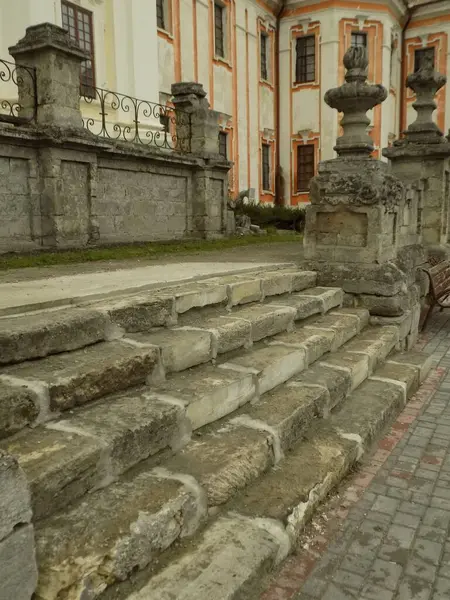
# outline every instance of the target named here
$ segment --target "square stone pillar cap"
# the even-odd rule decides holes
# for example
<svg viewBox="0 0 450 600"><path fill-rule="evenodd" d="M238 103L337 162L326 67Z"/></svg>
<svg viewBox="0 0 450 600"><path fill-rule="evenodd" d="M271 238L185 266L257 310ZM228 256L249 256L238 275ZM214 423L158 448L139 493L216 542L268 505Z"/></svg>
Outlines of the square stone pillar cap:
<svg viewBox="0 0 450 600"><path fill-rule="evenodd" d="M77 42L73 41L66 30L58 26L51 23L43 23L26 28L26 35L15 45L9 48L10 54L15 58L25 54L39 50L46 49L52 49L70 56L79 58L80 62L89 58L89 54L80 48Z"/></svg>
<svg viewBox="0 0 450 600"><path fill-rule="evenodd" d="M206 97L206 92L203 87L202 83L192 82L179 82L171 84L171 90L172 96L182 96L189 95L193 94L201 98Z"/></svg>

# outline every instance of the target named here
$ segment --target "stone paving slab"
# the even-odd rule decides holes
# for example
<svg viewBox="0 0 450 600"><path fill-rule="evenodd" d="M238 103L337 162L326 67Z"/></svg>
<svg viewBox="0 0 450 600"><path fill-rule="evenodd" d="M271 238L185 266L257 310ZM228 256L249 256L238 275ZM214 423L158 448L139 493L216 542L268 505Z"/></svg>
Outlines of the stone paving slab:
<svg viewBox="0 0 450 600"><path fill-rule="evenodd" d="M292 266L292 263L244 262L181 262L173 264L154 265L137 268L55 277L10 283L0 283L0 316L80 303L128 292L133 292L203 279L209 277L243 273L260 269L265 270Z"/></svg>
<svg viewBox="0 0 450 600"><path fill-rule="evenodd" d="M432 354L434 366L429 377L409 403L363 467L344 484L337 496L333 497L311 524L300 541L297 554L286 561L279 572L273 577L260 600L442 600L450 598L450 310L434 315L431 325L421 337L416 349Z"/></svg>

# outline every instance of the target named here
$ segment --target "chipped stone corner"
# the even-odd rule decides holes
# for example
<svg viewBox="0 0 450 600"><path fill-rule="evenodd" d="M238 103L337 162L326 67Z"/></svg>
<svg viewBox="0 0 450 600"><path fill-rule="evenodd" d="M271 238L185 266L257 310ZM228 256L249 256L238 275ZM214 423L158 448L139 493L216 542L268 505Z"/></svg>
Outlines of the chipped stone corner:
<svg viewBox="0 0 450 600"><path fill-rule="evenodd" d="M0 567L1 597L16 600L30 600L36 588L38 574L35 554L34 529L31 522L32 514L30 494L26 478L16 459L0 450Z"/></svg>

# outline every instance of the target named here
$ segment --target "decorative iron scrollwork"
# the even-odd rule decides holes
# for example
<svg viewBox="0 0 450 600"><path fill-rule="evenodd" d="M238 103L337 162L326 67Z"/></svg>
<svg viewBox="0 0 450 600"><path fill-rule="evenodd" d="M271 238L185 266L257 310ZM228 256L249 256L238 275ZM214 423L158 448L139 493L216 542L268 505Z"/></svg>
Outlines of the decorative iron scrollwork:
<svg viewBox="0 0 450 600"><path fill-rule="evenodd" d="M122 141L136 143L184 152L191 152L191 115L181 110L104 89L95 87L89 89L89 94L81 96L87 104L98 110L98 118L88 115L83 121L84 127L94 135L114 141Z"/></svg>
<svg viewBox="0 0 450 600"><path fill-rule="evenodd" d="M0 59L0 83L12 83L16 89L16 94L11 94L13 88L6 93L12 97L0 99L0 122L16 124L21 124L30 122L34 120L36 116L37 106L37 88L36 69L34 68ZM32 104L26 107L21 104L21 98L32 98Z"/></svg>

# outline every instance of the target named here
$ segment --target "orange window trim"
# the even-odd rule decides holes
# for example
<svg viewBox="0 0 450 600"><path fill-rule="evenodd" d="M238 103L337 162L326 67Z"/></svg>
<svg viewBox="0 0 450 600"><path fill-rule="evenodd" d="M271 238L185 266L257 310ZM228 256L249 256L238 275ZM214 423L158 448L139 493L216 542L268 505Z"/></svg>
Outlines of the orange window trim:
<svg viewBox="0 0 450 600"><path fill-rule="evenodd" d="M320 132L310 132L306 141L295 136L291 139L292 153L292 163L293 177L291 178L292 182L291 197L291 205L295 205L300 203L309 201L309 192L301 191L302 192L297 191L297 187L298 181L297 182L298 169L297 158L298 160L297 150L298 146L309 145L314 145L314 174L317 174L317 169L320 158Z"/></svg>
<svg viewBox="0 0 450 600"><path fill-rule="evenodd" d="M320 23L317 22L313 22L309 24L306 32L298 26L292 26L291 31L291 87L294 92L306 89L316 89L320 87ZM314 35L315 39L315 82L300 83L296 83L295 78L295 71L294 66L292 63L292 56L295 55L296 49L296 40L301 37L306 37Z"/></svg>
<svg viewBox="0 0 450 600"><path fill-rule="evenodd" d="M165 40L171 44L175 43L174 42L174 39L172 35L169 33L165 31L158 29L157 33L158 37Z"/></svg>
<svg viewBox="0 0 450 600"><path fill-rule="evenodd" d="M274 49L275 33L272 28L267 28L258 18L258 32L259 36L258 45L258 67L259 81L260 85L265 87L271 90L274 90L275 74L275 47ZM261 34L264 33L268 36L269 40L269 50L270 54L269 59L269 73L270 77L269 80L265 80L261 79L261 54L259 45L261 41Z"/></svg>
<svg viewBox="0 0 450 600"><path fill-rule="evenodd" d="M350 0L326 0L319 3L309 3L300 7L288 9L283 13L283 17L293 17L305 14L309 15L316 10L322 11L329 8L342 8L352 10L375 12L388 13L398 22L402 15L399 11L395 12L388 6L372 2L353 2Z"/></svg>
<svg viewBox="0 0 450 600"><path fill-rule="evenodd" d="M182 79L181 50L181 35L180 12L180 0L172 0L173 17L174 29L174 46L175 68L174 70L175 82L180 82Z"/></svg>
<svg viewBox="0 0 450 600"><path fill-rule="evenodd" d="M212 40L212 53L213 63L226 68L231 71L233 65L232 58L233 60L232 42L233 20L232 0L220 0L217 2L224 7L227 16L226 23L225 42L226 56L223 58L215 55L215 40L214 17L214 10L215 0L210 0L210 36Z"/></svg>
<svg viewBox="0 0 450 600"><path fill-rule="evenodd" d="M265 138L261 133L260 138L259 162L261 166L260 171L260 202L269 202L273 203L275 198L275 171L276 147L275 140ZM264 190L263 187L262 162L262 148L263 144L270 146L271 171L270 178L270 182L271 190Z"/></svg>
<svg viewBox="0 0 450 600"><path fill-rule="evenodd" d="M441 24L450 22L450 14L445 15L441 15L439 16L420 19L420 17L417 17L411 21L407 29L409 31L414 29L423 27L439 25Z"/></svg>

